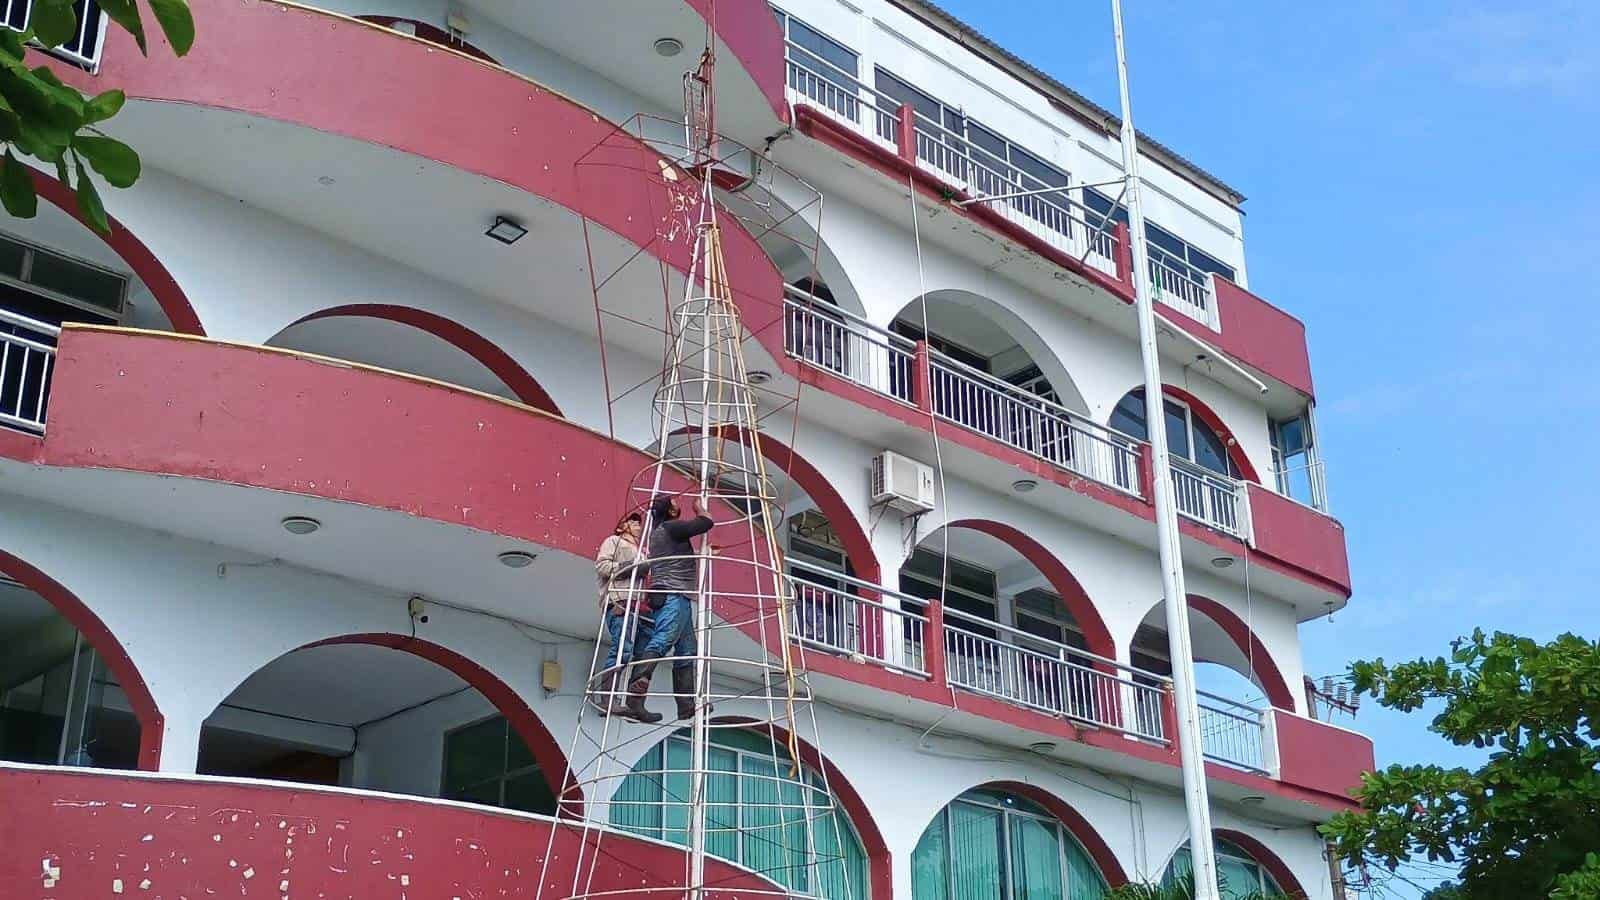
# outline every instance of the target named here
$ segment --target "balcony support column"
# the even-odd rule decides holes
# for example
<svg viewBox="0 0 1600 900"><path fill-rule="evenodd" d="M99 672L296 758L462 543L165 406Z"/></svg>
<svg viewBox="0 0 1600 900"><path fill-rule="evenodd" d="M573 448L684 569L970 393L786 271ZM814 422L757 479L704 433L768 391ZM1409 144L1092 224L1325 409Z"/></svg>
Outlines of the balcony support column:
<svg viewBox="0 0 1600 900"><path fill-rule="evenodd" d="M1130 233L1127 224L1119 221L1115 223L1113 231L1113 238L1115 242L1115 253L1114 258L1116 269L1116 279L1133 289L1132 268L1132 250L1129 238Z"/></svg>
<svg viewBox="0 0 1600 900"><path fill-rule="evenodd" d="M898 154L901 160L913 167L916 165L917 155L914 108L909 102L900 105L897 112L898 120L898 125L896 133L896 145Z"/></svg>
<svg viewBox="0 0 1600 900"><path fill-rule="evenodd" d="M917 342L914 353L912 395L913 402L920 410L931 415L933 411L931 392L931 362L928 343L924 340Z"/></svg>
<svg viewBox="0 0 1600 900"><path fill-rule="evenodd" d="M945 647L945 627L943 619L942 606L938 600L930 600L927 607L927 633L924 638L925 653L926 657L925 665L933 685L941 688L948 687Z"/></svg>

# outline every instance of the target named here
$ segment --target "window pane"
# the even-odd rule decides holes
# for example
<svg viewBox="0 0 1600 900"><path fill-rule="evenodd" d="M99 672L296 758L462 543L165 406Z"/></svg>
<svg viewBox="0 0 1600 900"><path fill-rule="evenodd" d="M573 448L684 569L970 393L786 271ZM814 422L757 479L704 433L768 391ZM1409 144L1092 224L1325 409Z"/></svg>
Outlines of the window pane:
<svg viewBox="0 0 1600 900"><path fill-rule="evenodd" d="M1001 880L1004 875L1001 854L1001 836L1002 814L998 811L957 801L950 806L950 837L952 868L952 900L1002 900Z"/></svg>
<svg viewBox="0 0 1600 900"><path fill-rule="evenodd" d="M739 801L738 754L731 750L718 747L708 747L708 767L713 774L708 775L706 784L707 810L707 850L711 854L724 859L736 860L740 858Z"/></svg>
<svg viewBox="0 0 1600 900"><path fill-rule="evenodd" d="M926 94L898 78L881 69L877 69L875 75L875 85L877 92L893 100L895 105L910 103L917 112L935 122L941 121L943 105Z"/></svg>
<svg viewBox="0 0 1600 900"><path fill-rule="evenodd" d="M790 40L833 66L852 76L857 76L857 54L837 43L797 20L790 19Z"/></svg>
<svg viewBox="0 0 1600 900"><path fill-rule="evenodd" d="M1194 420L1195 452L1194 461L1206 468L1221 474L1231 474L1231 468L1224 443L1208 425L1199 419Z"/></svg>
<svg viewBox="0 0 1600 900"><path fill-rule="evenodd" d="M507 724L505 718L495 717L450 733L445 739L444 794L450 796L471 785L499 777L505 773L505 759Z"/></svg>
<svg viewBox="0 0 1600 900"><path fill-rule="evenodd" d="M660 781L653 773L661 768L663 747L659 744L647 752L634 767L634 773L625 778L613 798L610 808L611 822L623 829L658 837L661 832L661 805L662 793Z"/></svg>
<svg viewBox="0 0 1600 900"><path fill-rule="evenodd" d="M997 159L1005 160L1007 151L1007 142L997 134L975 123L968 123L968 137L971 142Z"/></svg>
<svg viewBox="0 0 1600 900"><path fill-rule="evenodd" d="M922 835L914 850L912 860L913 900L945 900L948 896L948 851L946 831L946 814L942 810Z"/></svg>
<svg viewBox="0 0 1600 900"><path fill-rule="evenodd" d="M1186 245L1183 241L1164 229L1147 220L1146 225L1147 236L1150 243L1175 256L1180 260L1185 259Z"/></svg>
<svg viewBox="0 0 1600 900"><path fill-rule="evenodd" d="M1233 268L1200 251L1191 245L1188 249L1189 262L1196 268L1206 272L1211 272L1233 281L1235 273Z"/></svg>
<svg viewBox="0 0 1600 900"><path fill-rule="evenodd" d="M1307 447L1307 430L1305 426L1305 419L1299 417L1290 420L1279 422L1274 429L1274 435L1276 439L1274 445L1282 451L1285 455L1292 456L1301 452Z"/></svg>
<svg viewBox="0 0 1600 900"><path fill-rule="evenodd" d="M533 755L515 729L510 728L508 723L506 732L507 746L507 754L506 771L509 772L524 768L538 766Z"/></svg>
<svg viewBox="0 0 1600 900"><path fill-rule="evenodd" d="M505 808L546 815L554 815L556 811L556 798L543 773L535 769L508 779L505 784Z"/></svg>
<svg viewBox="0 0 1600 900"><path fill-rule="evenodd" d="M1148 434L1143 389L1137 389L1124 396L1114 409L1108 423L1113 428L1140 440L1148 440Z"/></svg>
<svg viewBox="0 0 1600 900"><path fill-rule="evenodd" d="M0 236L0 273L15 278L21 278L22 264L26 251L23 245Z"/></svg>
<svg viewBox="0 0 1600 900"><path fill-rule="evenodd" d="M28 280L33 284L114 312L120 312L124 282L122 277L96 269L41 251L35 251L31 272Z"/></svg>
<svg viewBox="0 0 1600 900"><path fill-rule="evenodd" d="M1010 816L1011 834L1011 900L1057 900L1063 896L1061 861L1058 831L1053 825L1028 816Z"/></svg>
<svg viewBox="0 0 1600 900"><path fill-rule="evenodd" d="M1067 889L1066 900L1098 900L1109 889L1102 875L1086 851L1074 840L1068 838L1065 842L1065 855L1067 866Z"/></svg>
<svg viewBox="0 0 1600 900"><path fill-rule="evenodd" d="M1219 855L1217 859L1217 867L1223 900L1238 900L1252 895L1260 891L1260 881L1257 868L1254 863Z"/></svg>
<svg viewBox="0 0 1600 900"><path fill-rule="evenodd" d="M666 743L666 765L667 773L663 779L662 839L685 845L688 840L688 818L690 794L690 748L688 742L674 737Z"/></svg>
<svg viewBox="0 0 1600 900"><path fill-rule="evenodd" d="M474 803L497 807L501 806L500 788L501 782L497 780L490 780L456 790L445 792L445 799Z"/></svg>
<svg viewBox="0 0 1600 900"><path fill-rule="evenodd" d="M1187 411L1182 407L1168 401L1164 405L1169 452L1186 459L1193 459L1189 444Z"/></svg>

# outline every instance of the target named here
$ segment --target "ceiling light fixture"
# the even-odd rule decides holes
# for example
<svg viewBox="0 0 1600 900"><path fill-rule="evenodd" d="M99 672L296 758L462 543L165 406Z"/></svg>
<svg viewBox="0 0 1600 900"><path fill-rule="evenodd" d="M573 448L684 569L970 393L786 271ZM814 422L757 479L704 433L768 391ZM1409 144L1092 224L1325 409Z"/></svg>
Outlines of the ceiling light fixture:
<svg viewBox="0 0 1600 900"><path fill-rule="evenodd" d="M1038 482L1034 479L1025 478L1014 481L1011 486L1016 493L1023 494L1030 493L1037 488Z"/></svg>
<svg viewBox="0 0 1600 900"><path fill-rule="evenodd" d="M683 42L675 37L663 37L656 40L653 45L656 53L660 56L667 58L675 57L681 53L684 47Z"/></svg>
<svg viewBox="0 0 1600 900"><path fill-rule="evenodd" d="M323 175L318 177L318 183L324 186L330 186L334 184L336 180L332 177L327 175Z"/></svg>
<svg viewBox="0 0 1600 900"><path fill-rule="evenodd" d="M1235 560L1231 557L1225 556L1219 556L1211 560L1211 565L1218 569L1227 569L1234 565Z"/></svg>
<svg viewBox="0 0 1600 900"><path fill-rule="evenodd" d="M309 535L321 529L321 523L313 518L301 516L289 516L282 519L280 523L282 528L293 535Z"/></svg>
<svg viewBox="0 0 1600 900"><path fill-rule="evenodd" d="M501 552L497 558L502 565L516 569L525 568L531 565L538 556L534 553L518 550Z"/></svg>
<svg viewBox="0 0 1600 900"><path fill-rule="evenodd" d="M502 215L497 215L493 223L484 234L506 245L514 244L528 233L528 229L515 220Z"/></svg>
<svg viewBox="0 0 1600 900"><path fill-rule="evenodd" d="M747 379L750 384L756 386L764 385L771 381L772 377L771 373L763 370L756 370L748 373Z"/></svg>
<svg viewBox="0 0 1600 900"><path fill-rule="evenodd" d="M1265 797L1258 795L1250 795L1241 798L1239 802L1244 805L1259 806L1265 802Z"/></svg>

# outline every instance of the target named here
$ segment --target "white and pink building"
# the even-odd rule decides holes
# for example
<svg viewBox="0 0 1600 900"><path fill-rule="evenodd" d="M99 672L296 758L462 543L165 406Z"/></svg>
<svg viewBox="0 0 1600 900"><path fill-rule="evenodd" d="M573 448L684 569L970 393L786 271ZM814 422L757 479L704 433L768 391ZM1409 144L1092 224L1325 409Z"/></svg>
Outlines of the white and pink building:
<svg viewBox="0 0 1600 900"><path fill-rule="evenodd" d="M780 883L798 895L838 898L1096 897L1106 885L1159 880L1184 865L1185 825L1169 686L1128 239L1111 187L959 206L953 200L1120 177L1115 118L923 0L784 0L587 0L191 0L200 37L185 60L155 46L147 59L121 30L88 33L74 55L37 56L86 93L120 86L130 100L109 128L144 157L138 185L105 194L114 229L104 238L78 222L65 189L41 171L39 217L0 221L0 844L0 896L539 897L547 846L571 850L579 833L550 819L557 791L590 762L571 738L596 635L592 555L623 509L651 438L647 386L660 370L663 293L682 283L687 248L660 231L672 179L693 179L626 123L681 116L681 76L715 35L719 131L770 154L766 231L727 218L725 252L750 337L746 354L774 394L799 398L770 416L765 446L790 498L779 528L800 594L823 743L806 751L837 797L850 858L838 871L796 871ZM1335 896L1318 824L1343 808L1374 754L1367 738L1311 715L1299 625L1343 607L1351 593L1343 527L1327 513L1306 336L1299 320L1249 290L1239 192L1152 140L1144 169L1174 471L1201 683L1210 793L1230 893L1259 888L1318 900ZM620 819L599 879L618 888L682 877L671 823ZM873 503L870 471L885 450L938 471L933 509L918 515ZM745 868L761 849L732 840L717 871L730 891L766 883ZM736 176L724 185L731 210L751 203ZM737 767L760 753L733 740L723 750ZM665 731L633 752L673 756Z"/></svg>

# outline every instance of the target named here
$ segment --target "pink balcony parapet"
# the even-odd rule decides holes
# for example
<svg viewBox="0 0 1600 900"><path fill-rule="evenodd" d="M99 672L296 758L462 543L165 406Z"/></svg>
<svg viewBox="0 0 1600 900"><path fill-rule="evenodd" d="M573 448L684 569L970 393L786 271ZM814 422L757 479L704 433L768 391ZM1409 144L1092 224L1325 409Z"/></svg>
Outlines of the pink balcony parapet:
<svg viewBox="0 0 1600 900"><path fill-rule="evenodd" d="M1248 483L1251 519L1257 551L1314 577L1336 591L1349 596L1351 581L1344 528L1338 520L1254 483Z"/></svg>

